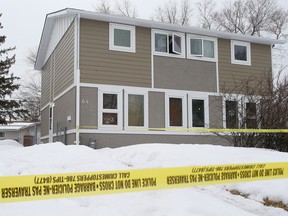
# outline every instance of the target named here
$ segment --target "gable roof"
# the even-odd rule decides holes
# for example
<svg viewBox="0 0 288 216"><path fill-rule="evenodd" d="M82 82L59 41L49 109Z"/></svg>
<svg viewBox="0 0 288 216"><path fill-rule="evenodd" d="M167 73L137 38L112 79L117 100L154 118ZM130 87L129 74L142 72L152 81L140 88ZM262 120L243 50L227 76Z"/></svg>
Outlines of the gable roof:
<svg viewBox="0 0 288 216"><path fill-rule="evenodd" d="M46 60L46 55L49 44L51 38L51 34L55 23L59 18L67 16L74 16L74 18L78 16L85 19L95 20L118 23L137 26L150 28L187 33L226 39L235 40L245 41L249 42L269 45L278 44L283 44L287 42L284 40L279 40L268 38L246 35L232 33L220 31L206 29L188 26L184 26L175 24L165 23L142 19L125 17L113 15L109 15L95 12L81 10L77 9L68 8L48 14L47 14L38 50L35 66L34 66L36 70L41 70Z"/></svg>

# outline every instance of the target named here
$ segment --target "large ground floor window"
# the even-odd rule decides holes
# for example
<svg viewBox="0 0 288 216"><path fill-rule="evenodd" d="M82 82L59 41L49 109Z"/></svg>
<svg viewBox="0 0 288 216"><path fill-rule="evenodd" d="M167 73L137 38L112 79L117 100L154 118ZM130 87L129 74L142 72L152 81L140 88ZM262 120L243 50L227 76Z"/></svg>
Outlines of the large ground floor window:
<svg viewBox="0 0 288 216"><path fill-rule="evenodd" d="M239 128L258 128L257 115L257 103L255 102L249 102L245 100L238 100L234 99L236 100L226 100L225 103L225 120L226 128L236 129Z"/></svg>
<svg viewBox="0 0 288 216"><path fill-rule="evenodd" d="M149 118L153 120L153 115L156 115L158 119L162 119L161 128L157 128L162 130L166 128L202 128L209 127L209 113L208 94L203 94L202 98L200 93L197 92L189 93L182 91L169 91L158 92L164 96L159 98L163 107L162 111L155 113L154 110L149 110L149 89L127 88L128 89L120 88L111 89L107 88L99 88L98 103L98 125L100 129L110 129L131 130L135 129L148 130L150 126L154 129L149 123ZM153 104L157 103L157 98L153 98Z"/></svg>

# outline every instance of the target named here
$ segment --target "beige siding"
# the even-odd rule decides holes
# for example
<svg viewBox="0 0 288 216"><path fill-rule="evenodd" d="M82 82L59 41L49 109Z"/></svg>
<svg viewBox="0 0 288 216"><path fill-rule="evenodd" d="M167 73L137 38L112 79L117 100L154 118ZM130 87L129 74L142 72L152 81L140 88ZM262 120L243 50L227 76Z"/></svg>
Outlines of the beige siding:
<svg viewBox="0 0 288 216"><path fill-rule="evenodd" d="M202 91L211 92L217 92L217 82L216 63L212 62L192 60L188 59L182 59L170 57L154 56L154 69L155 87L158 88L172 89L181 90Z"/></svg>
<svg viewBox="0 0 288 216"><path fill-rule="evenodd" d="M251 81L250 84L252 86L258 85L257 84L261 78L267 77L271 78L272 74L271 70L272 66L271 59L271 46L251 43L251 66L239 65L235 64L231 64L231 49L230 40L220 39L218 40L219 64L219 77L220 91L225 92L230 92L234 90L234 93L245 93L243 92L236 92L235 86L248 80Z"/></svg>
<svg viewBox="0 0 288 216"><path fill-rule="evenodd" d="M145 134L104 134L98 133L100 134L80 134L81 140L80 139L81 145L88 145L90 139L96 140L96 148L104 148L108 147L113 148L138 144L152 143L156 143L187 144L208 144L230 146L231 144L224 138L214 135L167 135Z"/></svg>
<svg viewBox="0 0 288 216"><path fill-rule="evenodd" d="M98 124L98 89L96 88L81 88L80 91L80 127L84 129L86 129L97 128Z"/></svg>
<svg viewBox="0 0 288 216"><path fill-rule="evenodd" d="M84 83L107 84L132 86L147 87L151 87L151 31L147 28L136 27L136 53L132 53L115 51L109 51L109 23L104 22L81 19L80 30L80 60L81 82Z"/></svg>
<svg viewBox="0 0 288 216"><path fill-rule="evenodd" d="M220 96L209 96L209 122L210 128L223 128L223 110L222 97Z"/></svg>

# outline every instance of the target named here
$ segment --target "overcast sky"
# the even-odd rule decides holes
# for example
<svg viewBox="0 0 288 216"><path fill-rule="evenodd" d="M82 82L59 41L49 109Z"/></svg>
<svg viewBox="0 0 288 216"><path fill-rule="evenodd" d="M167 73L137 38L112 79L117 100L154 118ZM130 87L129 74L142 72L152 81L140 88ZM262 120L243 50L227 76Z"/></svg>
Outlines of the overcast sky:
<svg viewBox="0 0 288 216"><path fill-rule="evenodd" d="M4 28L0 30L0 35L6 35L7 37L6 43L0 48L11 46L16 46L16 64L9 70L18 76L23 77L33 68L26 63L25 58L28 54L30 49L36 48L39 44L46 14L63 9L67 7L93 11L97 0L0 0L0 13L2 13L2 17L0 19ZM134 3L137 9L138 18L150 19L155 9L156 8L169 0L129 0ZM279 0L279 3L286 7L287 7L287 0ZM217 4L220 5L220 1L216 0ZM192 0L192 2L196 2L196 0ZM109 1L113 3L113 0ZM221 0L222 2L226 0Z"/></svg>

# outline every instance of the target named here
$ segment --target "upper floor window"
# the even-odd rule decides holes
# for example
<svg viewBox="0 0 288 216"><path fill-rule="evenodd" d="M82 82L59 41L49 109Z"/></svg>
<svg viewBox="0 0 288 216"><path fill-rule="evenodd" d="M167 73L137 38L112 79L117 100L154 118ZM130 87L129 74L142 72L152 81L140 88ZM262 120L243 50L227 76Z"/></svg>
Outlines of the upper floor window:
<svg viewBox="0 0 288 216"><path fill-rule="evenodd" d="M152 36L153 34L154 54L166 56L171 56L184 58L185 56L185 47L184 42L185 34L181 33L177 33L164 31L158 30L154 30Z"/></svg>
<svg viewBox="0 0 288 216"><path fill-rule="evenodd" d="M109 25L109 49L112 50L128 52L135 52L136 48L135 47L135 26L123 25L111 23Z"/></svg>
<svg viewBox="0 0 288 216"><path fill-rule="evenodd" d="M208 61L217 61L217 39L215 38L201 37L194 35L187 35L187 57L191 59L203 60Z"/></svg>
<svg viewBox="0 0 288 216"><path fill-rule="evenodd" d="M232 39L231 44L231 60L232 64L250 65L251 65L251 53L250 44L251 43L247 42L234 41Z"/></svg>

